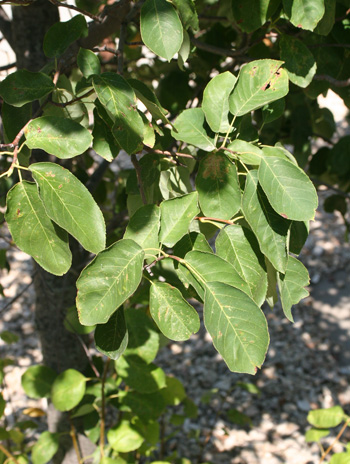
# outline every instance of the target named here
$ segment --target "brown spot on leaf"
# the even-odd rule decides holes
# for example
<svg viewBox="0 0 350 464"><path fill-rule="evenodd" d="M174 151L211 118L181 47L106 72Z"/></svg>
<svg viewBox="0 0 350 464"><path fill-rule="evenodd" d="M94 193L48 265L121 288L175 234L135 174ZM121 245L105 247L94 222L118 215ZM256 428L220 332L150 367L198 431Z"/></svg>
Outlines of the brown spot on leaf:
<svg viewBox="0 0 350 464"><path fill-rule="evenodd" d="M281 216L286 219L288 219L288 217L285 213L281 213Z"/></svg>

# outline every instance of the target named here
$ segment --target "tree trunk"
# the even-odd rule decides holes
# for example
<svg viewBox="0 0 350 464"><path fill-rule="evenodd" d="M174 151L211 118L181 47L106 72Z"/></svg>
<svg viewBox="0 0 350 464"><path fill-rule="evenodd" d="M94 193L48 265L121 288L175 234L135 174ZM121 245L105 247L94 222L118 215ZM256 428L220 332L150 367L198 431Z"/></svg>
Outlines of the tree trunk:
<svg viewBox="0 0 350 464"><path fill-rule="evenodd" d="M37 265L34 282L36 295L35 316L36 327L41 343L44 364L59 372L71 368L82 370L87 366L87 357L76 335L66 330L63 323L67 309L75 304L76 289L75 285L85 253L77 242L71 240L71 249L73 256L73 266L65 276L59 277L48 273ZM12 6L13 19L11 25L11 46L16 54L17 68L38 71L46 64L47 58L43 52L43 40L48 29L59 20L58 8L46 0L39 0L28 6ZM48 416L49 431L70 431L70 426L66 414L61 413L49 405ZM72 449L72 442L69 435L64 435L64 441L60 449L60 455L55 457L54 463L77 464L77 458ZM87 454L92 452L91 446ZM42 159L42 153L37 156ZM32 158L37 158L34 152Z"/></svg>

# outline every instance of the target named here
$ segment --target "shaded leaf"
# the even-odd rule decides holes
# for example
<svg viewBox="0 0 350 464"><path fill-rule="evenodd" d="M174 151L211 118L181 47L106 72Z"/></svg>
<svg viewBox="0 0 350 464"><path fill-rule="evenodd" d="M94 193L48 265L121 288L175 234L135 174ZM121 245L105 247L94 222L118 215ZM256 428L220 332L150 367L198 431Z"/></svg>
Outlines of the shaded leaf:
<svg viewBox="0 0 350 464"><path fill-rule="evenodd" d="M174 377L166 376L166 388L162 389L161 393L167 405L171 405L176 406L180 404L186 397L186 393L183 385L180 380Z"/></svg>
<svg viewBox="0 0 350 464"><path fill-rule="evenodd" d="M132 88L123 77L115 73L107 72L93 78L93 85L99 100L108 112L113 122L113 134L119 144L127 153L131 154L139 150L142 146L144 127L143 121L136 107L136 97Z"/></svg>
<svg viewBox="0 0 350 464"><path fill-rule="evenodd" d="M51 397L54 407L60 411L69 411L79 404L85 393L87 378L75 369L68 369L58 375L53 383L51 391Z"/></svg>
<svg viewBox="0 0 350 464"><path fill-rule="evenodd" d="M307 270L302 263L292 256L289 256L285 274L278 274L278 285L283 309L285 316L292 322L294 322L291 311L292 306L297 303L302 299L309 295L309 293L304 287L309 286L309 275Z"/></svg>
<svg viewBox="0 0 350 464"><path fill-rule="evenodd" d="M241 196L236 167L223 153L211 153L201 160L196 180L196 185L200 206L205 216L213 217L223 219L229 219L235 215L239 210L241 205Z"/></svg>
<svg viewBox="0 0 350 464"><path fill-rule="evenodd" d="M336 0L325 0L324 4L325 8L325 12L322 18L318 23L314 31L315 33L327 36L331 31L335 22L336 4Z"/></svg>
<svg viewBox="0 0 350 464"><path fill-rule="evenodd" d="M283 0L283 7L286 14L289 18L292 24L296 27L312 31L315 29L318 23L324 15L325 11L325 0Z"/></svg>
<svg viewBox="0 0 350 464"><path fill-rule="evenodd" d="M208 135L204 126L205 120L205 114L201 108L191 108L183 111L177 118L174 124L175 129L172 130L172 136L176 139L187 143L193 145L206 151L211 151L215 149L214 138Z"/></svg>
<svg viewBox="0 0 350 464"><path fill-rule="evenodd" d="M199 27L198 17L195 6L194 2L191 0L173 0L173 4L175 5L179 12L182 23L185 29L191 28L193 32L197 31Z"/></svg>
<svg viewBox="0 0 350 464"><path fill-rule="evenodd" d="M147 422L150 420L155 420L159 418L163 411L165 407L165 402L163 398L159 393L159 391L152 393L146 394L134 391L130 391L126 392L119 392L120 406L120 411L132 411L133 414L138 416L141 420Z"/></svg>
<svg viewBox="0 0 350 464"><path fill-rule="evenodd" d="M21 107L27 103L37 100L47 95L54 90L54 85L50 77L45 74L36 72L32 72L22 69L23 70L18 70L6 77L0 84L0 94L6 103L17 107Z"/></svg>
<svg viewBox="0 0 350 464"><path fill-rule="evenodd" d="M129 387L141 393L152 393L158 391L166 386L166 379L164 371L159 367L152 363L147 363L141 358L135 355L123 356L116 361L116 369L117 373Z"/></svg>
<svg viewBox="0 0 350 464"><path fill-rule="evenodd" d="M197 215L199 211L197 203L197 191L183 196L164 201L160 204L161 214L161 227L159 237L160 242L169 247L173 246L179 240L186 234L193 219Z"/></svg>
<svg viewBox="0 0 350 464"><path fill-rule="evenodd" d="M264 124L268 124L274 121L282 116L284 112L285 108L285 101L282 97L282 99L280 99L263 106L262 108L262 112L263 120Z"/></svg>
<svg viewBox="0 0 350 464"><path fill-rule="evenodd" d="M100 61L97 55L90 50L82 48L80 48L77 57L77 63L80 70L85 78L89 78L91 76L95 74L100 74L101 70L101 66Z"/></svg>
<svg viewBox="0 0 350 464"><path fill-rule="evenodd" d="M266 320L263 313L253 300L244 293L236 288L221 282L211 282L206 285L204 304L204 323L209 333L213 339L213 343L215 347L222 356L231 371L254 374L264 361L269 342L269 337Z"/></svg>
<svg viewBox="0 0 350 464"><path fill-rule="evenodd" d="M52 220L78 240L85 249L93 253L97 253L105 248L106 235L104 218L100 209L90 193L84 185L68 170L54 163L36 163L29 166L35 180L39 187L40 197L47 213Z"/></svg>
<svg viewBox="0 0 350 464"><path fill-rule="evenodd" d="M77 15L68 21L64 22L58 22L51 26L45 35L44 39L43 48L45 55L50 58L58 57L63 54L70 45L81 37L86 37L88 33L87 23L83 15Z"/></svg>
<svg viewBox="0 0 350 464"><path fill-rule="evenodd" d="M175 166L160 173L160 182L159 187L163 197L166 200L186 194L192 192L193 190L190 177L190 173L187 167L181 166Z"/></svg>
<svg viewBox="0 0 350 464"><path fill-rule="evenodd" d="M25 130L26 144L30 149L39 148L61 159L66 159L74 157L83 153L90 147L92 140L90 132L80 124L68 118L59 118L52 116L44 116L31 121Z"/></svg>
<svg viewBox="0 0 350 464"><path fill-rule="evenodd" d="M266 255L276 269L284 274L287 264L288 257L287 254L287 237L290 226L290 222L277 214L270 205L262 189L258 184L257 171L251 171L247 174L247 178L242 203L242 209L244 216L258 240L262 253Z"/></svg>
<svg viewBox="0 0 350 464"><path fill-rule="evenodd" d="M122 239L100 253L82 272L77 282L78 295L77 298L77 307L80 321L83 325L102 324L106 323L115 310L119 308L129 296L131 296L137 288L141 280L144 252L140 246L132 240L126 239Z"/></svg>
<svg viewBox="0 0 350 464"><path fill-rule="evenodd" d="M101 324L97 325L94 336L94 339L97 350L114 360L117 360L123 354L127 347L128 343L128 332L126 326L124 312L123 308L120 308L112 315L106 324Z"/></svg>
<svg viewBox="0 0 350 464"><path fill-rule="evenodd" d="M277 272L276 270L267 258L265 256L265 261L267 272L268 285L266 297L266 301L270 307L272 309L278 300L277 287Z"/></svg>
<svg viewBox="0 0 350 464"><path fill-rule="evenodd" d="M153 118L157 120L160 119L162 120L164 124L170 123L166 117L167 110L163 108L154 92L146 86L143 82L136 79L128 79L127 81L133 89L135 93L137 98L143 103L151 114Z"/></svg>
<svg viewBox="0 0 350 464"><path fill-rule="evenodd" d="M307 420L310 424L318 428L330 428L338 426L342 421L346 419L345 414L343 410L340 406L335 406L330 408L313 410L308 413Z"/></svg>
<svg viewBox="0 0 350 464"><path fill-rule="evenodd" d="M196 250L205 252L212 253L213 251L203 234L198 232L193 231L183 237L174 247L174 254L180 258L184 258L187 253L192 250Z"/></svg>
<svg viewBox="0 0 350 464"><path fill-rule="evenodd" d="M94 114L94 126L92 134L93 136L93 144L92 146L96 153L108 161L111 161L119 154L120 148L116 140L112 135L111 130L99 115L97 110L95 107Z"/></svg>
<svg viewBox="0 0 350 464"><path fill-rule="evenodd" d="M55 224L47 215L35 184L24 181L15 185L9 192L7 198L7 210L5 216L8 226L14 241L19 248L33 257L42 268L55 275L63 275L68 271L71 265L72 258L68 243L68 236L66 232Z"/></svg>
<svg viewBox="0 0 350 464"><path fill-rule="evenodd" d="M187 340L191 335L199 330L200 324L199 316L196 311L183 297L180 291L176 288L166 283L156 282L152 282L150 293L150 311L152 316L162 333L168 338L177 341Z"/></svg>
<svg viewBox="0 0 350 464"><path fill-rule="evenodd" d="M160 338L159 333L151 319L141 310L129 308L125 311L125 315L129 336L129 341L125 356L137 356L148 363L152 362L156 357L159 347L159 340Z"/></svg>
<svg viewBox="0 0 350 464"><path fill-rule="evenodd" d="M58 374L52 369L46 366L40 365L35 365L37 366L32 366L27 369L22 376L21 381L22 387L28 397L37 399L40 398L49 397L50 395L52 385Z"/></svg>
<svg viewBox="0 0 350 464"><path fill-rule="evenodd" d="M309 221L292 221L290 231L289 247L289 251L294 254L299 255L305 243L309 233Z"/></svg>
<svg viewBox="0 0 350 464"><path fill-rule="evenodd" d="M265 299L267 288L267 275L264 263L264 258L260 251L257 241L253 233L247 229L237 225L231 225L221 230L215 242L215 246L217 255L229 262L233 266L240 276L250 287L252 296L257 305L261 306Z"/></svg>
<svg viewBox="0 0 350 464"><path fill-rule="evenodd" d="M156 54L169 61L179 50L181 46L183 38L183 27L176 11L172 5L165 0L146 0L141 9L140 22L140 26L141 36L146 46Z"/></svg>
<svg viewBox="0 0 350 464"><path fill-rule="evenodd" d="M250 62L242 67L239 74L237 83L229 99L230 112L237 116L241 116L251 111L262 107L266 104L284 97L288 92L288 79L287 72L281 66L284 62L275 60L265 59Z"/></svg>
<svg viewBox="0 0 350 464"><path fill-rule="evenodd" d="M312 183L303 170L286 160L275 157L266 157L261 162L258 173L259 181L271 205L277 213L286 218L298 221L306 221L314 218L318 202L317 193Z"/></svg>
<svg viewBox="0 0 350 464"><path fill-rule="evenodd" d="M205 114L206 119L210 127L215 133L228 131L230 127L229 114L229 103L228 98L233 89L237 79L231 72L227 71L212 78L205 88L203 95L202 108Z"/></svg>
<svg viewBox="0 0 350 464"><path fill-rule="evenodd" d="M285 63L284 68L287 70L289 79L295 84L303 88L307 87L311 82L316 72L317 65L315 59L307 46L300 40L294 37L287 35L283 35L280 41L281 58Z"/></svg>
<svg viewBox="0 0 350 464"><path fill-rule="evenodd" d="M265 24L265 23L275 11L279 4L279 0L252 0L248 2L246 1L232 0L232 10L233 16L238 26L244 31L249 33L255 31Z"/></svg>

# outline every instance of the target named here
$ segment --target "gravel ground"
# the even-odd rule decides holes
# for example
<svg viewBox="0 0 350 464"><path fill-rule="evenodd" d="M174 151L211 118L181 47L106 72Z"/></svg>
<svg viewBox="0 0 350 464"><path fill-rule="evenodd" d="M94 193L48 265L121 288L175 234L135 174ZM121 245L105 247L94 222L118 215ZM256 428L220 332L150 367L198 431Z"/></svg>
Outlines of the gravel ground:
<svg viewBox="0 0 350 464"><path fill-rule="evenodd" d="M159 364L168 372L179 378L199 408L199 419L186 419L182 432L168 443L168 450L177 450L180 455L188 458L193 463L209 460L215 464L281 464L318 463L318 446L305 443L304 434L307 427L306 417L310 408L328 407L339 404L350 414L350 346L350 316L349 307L350 245L344 241L344 229L338 217L319 211L312 225L312 230L301 257L311 275L310 296L294 308L295 324L288 322L278 304L274 310L265 309L271 337L271 342L266 361L255 377L231 373L213 347L203 327L199 333L186 342L172 343L163 349L158 358ZM34 290L30 286L12 305L11 310L6 310L6 304L30 283L31 264L27 256L18 251L12 251L11 273L2 272L1 279L6 297L0 301L0 330L11 330L20 337L18 342L10 346L0 343L0 355L14 357L16 364L7 368L5 396L11 399L6 408L6 414L11 418L14 414L19 418L26 407L46 408L46 401L27 400L20 385L20 377L28 366L41 361L41 355L34 329L33 312ZM250 422L244 425L235 425L229 418L231 409L236 409L247 416ZM261 394L250 393L243 388L241 382L253 384L259 388ZM212 389L219 390L204 402L200 399Z"/></svg>

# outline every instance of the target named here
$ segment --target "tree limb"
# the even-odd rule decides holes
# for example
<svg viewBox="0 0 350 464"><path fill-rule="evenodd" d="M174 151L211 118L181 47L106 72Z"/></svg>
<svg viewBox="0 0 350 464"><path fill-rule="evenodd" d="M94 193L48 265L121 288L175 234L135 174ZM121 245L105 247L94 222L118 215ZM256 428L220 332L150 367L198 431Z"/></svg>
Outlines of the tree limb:
<svg viewBox="0 0 350 464"><path fill-rule="evenodd" d="M327 81L332 85L336 87L345 87L350 86L350 78L349 78L345 80L340 80L336 79L331 76L322 74L323 75L318 75L317 73L314 77L315 80L323 80Z"/></svg>
<svg viewBox="0 0 350 464"><path fill-rule="evenodd" d="M10 45L11 47L12 39L11 21L10 19L1 5L0 7L0 30L2 33L4 37Z"/></svg>

